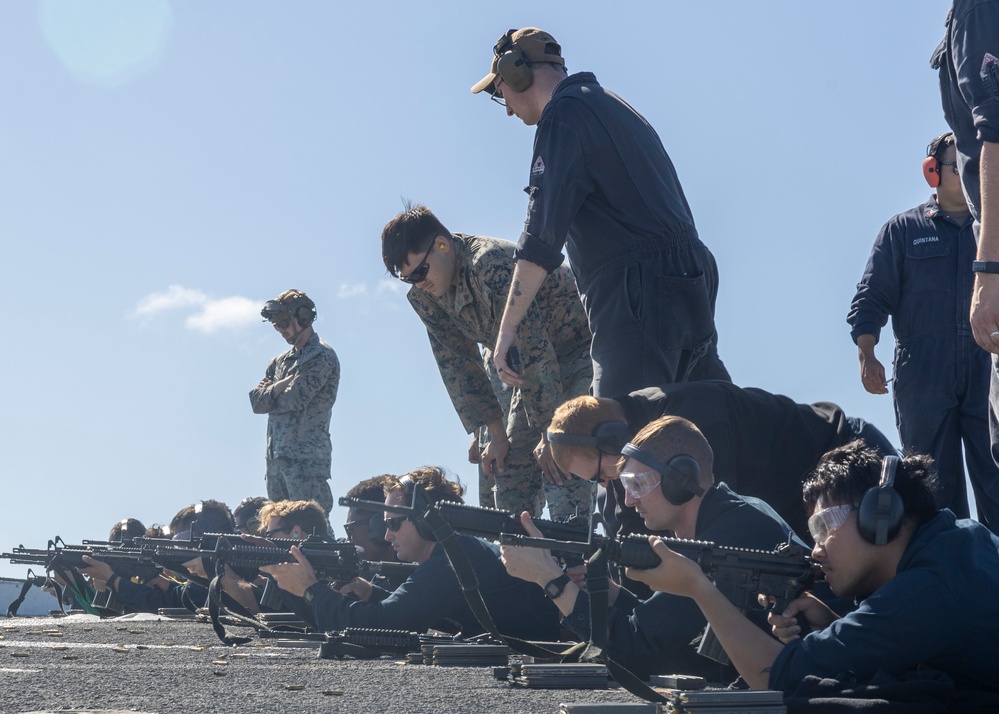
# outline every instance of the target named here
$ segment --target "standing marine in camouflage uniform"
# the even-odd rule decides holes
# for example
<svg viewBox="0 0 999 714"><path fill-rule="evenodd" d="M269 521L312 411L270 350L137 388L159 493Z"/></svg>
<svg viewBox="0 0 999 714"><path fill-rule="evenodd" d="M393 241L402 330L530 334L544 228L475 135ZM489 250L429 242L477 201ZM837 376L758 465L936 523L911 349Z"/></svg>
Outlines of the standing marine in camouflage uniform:
<svg viewBox="0 0 999 714"><path fill-rule="evenodd" d="M383 261L390 273L413 286L406 296L425 325L443 381L467 433L486 427L490 437L481 447L474 437L469 459L481 463L484 471L495 480L495 501L482 504L540 516L546 496L553 519L591 511L593 485L562 474L553 461L544 435L555 408L565 399L587 393L592 374L589 347L591 338L573 277L566 265L552 273L536 297L520 330L523 386L499 397L510 397L506 409L492 387L479 347L494 345L514 266L514 244L490 238L450 233L426 206L417 206L393 218L382 232Z"/></svg>
<svg viewBox="0 0 999 714"><path fill-rule="evenodd" d="M262 382L248 394L254 413L268 414L266 468L267 497L271 500L316 500L329 514L333 506L332 493L328 482L331 477L331 442L329 430L332 407L335 401L340 377L340 365L334 349L316 334L312 326L316 316L315 304L304 292L289 290L265 304L261 314L293 348L270 361Z"/></svg>

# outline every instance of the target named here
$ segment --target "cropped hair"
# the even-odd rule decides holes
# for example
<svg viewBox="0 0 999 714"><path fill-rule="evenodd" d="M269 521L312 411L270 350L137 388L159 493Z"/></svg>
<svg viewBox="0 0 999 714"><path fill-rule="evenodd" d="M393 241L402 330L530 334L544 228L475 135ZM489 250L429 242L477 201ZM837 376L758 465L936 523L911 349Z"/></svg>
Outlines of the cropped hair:
<svg viewBox="0 0 999 714"><path fill-rule="evenodd" d="M666 415L651 422L638 432L631 440L631 444L654 456L665 463L677 455L685 454L695 459L700 467L700 485L706 487L714 483L713 468L713 452L707 440L699 429L689 420L673 415ZM626 458L622 456L622 466Z"/></svg>
<svg viewBox="0 0 999 714"><path fill-rule="evenodd" d="M948 147L957 144L953 132L946 132L932 140L927 147L927 156L931 156L935 158L939 161Z"/></svg>
<svg viewBox="0 0 999 714"><path fill-rule="evenodd" d="M199 515L196 505L188 506L182 509L175 515L170 524L170 534L174 535L189 529L197 522L200 533L235 533L235 526L232 514L228 506L220 501L210 499L201 502L201 511Z"/></svg>
<svg viewBox="0 0 999 714"><path fill-rule="evenodd" d="M133 518L128 518L116 523L111 529L108 538L108 542L120 542L129 541L134 538L144 536L147 528L137 519Z"/></svg>
<svg viewBox="0 0 999 714"><path fill-rule="evenodd" d="M395 476L388 474L368 478L360 482L347 492L347 498L376 502L384 500L385 496L385 485L389 480L397 478ZM366 508L358 510L365 512L371 512Z"/></svg>
<svg viewBox="0 0 999 714"><path fill-rule="evenodd" d="M325 511L319 503L313 500L307 501L303 500L295 501L282 500L269 502L262 507L259 513L259 520L261 529L273 519L279 519L283 530L289 530L298 525L306 535L315 535L319 537L326 537L328 533L327 517Z"/></svg>
<svg viewBox="0 0 999 714"><path fill-rule="evenodd" d="M884 457L880 452L868 446L862 440L856 440L827 452L803 484L803 497L807 511L814 511L820 498L826 505L839 504L859 504L867 490L879 484ZM914 520L918 526L930 520L938 511L937 495L939 486L932 458L924 455L907 455L901 460L895 473L894 488L901 498L905 509L906 518Z"/></svg>
<svg viewBox="0 0 999 714"><path fill-rule="evenodd" d="M548 427L549 432L567 434L577 436L588 436L593 434L600 423L615 422L627 423L625 412L620 403L615 400L584 395L566 401L557 408ZM551 451L556 464L564 471L568 471L568 464L574 458L597 458L599 454L597 447L593 445L575 445L551 443Z"/></svg>
<svg viewBox="0 0 999 714"><path fill-rule="evenodd" d="M465 492L465 488L456 476L454 481L448 479L445 469L438 467L425 466L405 474L416 484L421 486L423 494L430 503L445 501L463 503L462 497ZM384 484L384 494L386 498L393 493L401 492L407 500L406 505L410 505L408 501L412 499L412 494L400 480L400 477L390 477Z"/></svg>
<svg viewBox="0 0 999 714"><path fill-rule="evenodd" d="M407 203L404 211L396 216L384 227L381 238L383 261L388 272L394 277L400 277L400 266L405 264L410 253L422 253L427 251L433 240L439 236L450 237L451 233L427 207L422 205L413 206Z"/></svg>

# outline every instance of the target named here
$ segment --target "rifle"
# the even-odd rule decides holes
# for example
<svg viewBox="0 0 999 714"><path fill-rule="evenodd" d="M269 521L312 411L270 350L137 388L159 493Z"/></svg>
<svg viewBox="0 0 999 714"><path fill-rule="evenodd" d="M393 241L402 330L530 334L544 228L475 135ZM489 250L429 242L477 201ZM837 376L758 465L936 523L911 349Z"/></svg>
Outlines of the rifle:
<svg viewBox="0 0 999 714"><path fill-rule="evenodd" d="M474 506L453 502L444 501L433 504L441 516L456 532L493 541L498 540L502 533L526 535L518 514L498 509ZM564 521L554 521L542 519L532 519L545 538L576 542L588 537L590 530L589 519L582 517L574 517ZM387 506L383 503L345 497L340 497L339 505L367 510L409 513L420 516L413 508L401 506ZM582 559L578 551L568 551L556 548L552 554L568 565L581 564Z"/></svg>
<svg viewBox="0 0 999 714"><path fill-rule="evenodd" d="M297 562L290 552L290 545L297 545L315 571L317 579L326 582L347 582L357 577L363 572L371 572L389 575L409 575L416 568L416 564L365 561L360 558L363 550L350 543L332 543L313 537L303 540L281 539L266 545L259 545L241 540L238 536L215 535L211 538L205 537L197 548L184 543L173 542L155 545L154 561L163 563L180 561L185 562L199 557L212 564L216 570L221 565L232 570L243 579L253 580L261 566Z"/></svg>
<svg viewBox="0 0 999 714"><path fill-rule="evenodd" d="M144 582L158 575L161 568L149 558L149 554L139 548L127 547L114 543L103 545L88 543L80 545L66 544L58 535L54 540L50 540L46 549L36 549L26 548L22 545L12 549L12 552L0 554L0 558L9 560L13 564L42 565L47 572L67 572L89 567L83 560L83 555L107 563L117 575L127 579L137 579Z"/></svg>
<svg viewBox="0 0 999 714"><path fill-rule="evenodd" d="M661 538L665 545L679 554L696 562L722 593L742 612L764 609L779 612L815 582L819 568L806 554L806 549L789 540L769 551L720 545L712 542L667 538ZM616 540L591 533L588 542L570 542L508 534L501 534L500 543L507 545L566 550L590 556L602 549L607 560L626 567L649 570L662 563L645 536L627 536ZM730 661L708 625L698 648L698 653L725 664ZM760 594L767 596L769 605L765 608L757 602Z"/></svg>

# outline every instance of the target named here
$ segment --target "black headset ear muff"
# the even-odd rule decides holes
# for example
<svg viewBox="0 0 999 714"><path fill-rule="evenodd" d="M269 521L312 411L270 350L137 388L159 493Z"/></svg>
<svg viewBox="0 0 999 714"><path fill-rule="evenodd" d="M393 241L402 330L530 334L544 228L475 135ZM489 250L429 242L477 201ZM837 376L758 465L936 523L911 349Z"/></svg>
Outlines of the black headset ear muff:
<svg viewBox="0 0 999 714"><path fill-rule="evenodd" d="M379 513L373 513L369 520L369 539L377 546L386 546L388 543L384 538L386 527L383 514Z"/></svg>
<svg viewBox="0 0 999 714"><path fill-rule="evenodd" d="M512 39L515 30L509 30L500 40L494 49L497 58L496 73L512 89L517 92L522 92L528 89L533 82L533 71L530 60L523 51Z"/></svg>
<svg viewBox="0 0 999 714"><path fill-rule="evenodd" d="M408 475L404 475L398 480L411 500L411 505L418 513L420 517L414 517L412 521L419 535L426 540L433 541L437 540L432 529L426 522L422 520L422 515L429 509L430 504L422 490Z"/></svg>
<svg viewBox="0 0 999 714"><path fill-rule="evenodd" d="M694 457L684 454L678 454L665 463L653 455L629 443L622 448L621 454L626 457L634 459L660 473L661 477L661 488L664 495L669 502L675 505L683 505L696 496L704 495L705 489L699 485L700 468L699 463Z"/></svg>
<svg viewBox="0 0 999 714"><path fill-rule="evenodd" d="M703 494L704 490L699 486L700 466L697 460L687 454L681 454L673 457L666 465L670 475L664 473L661 485L664 496L674 505L681 505L691 500L694 496Z"/></svg>
<svg viewBox="0 0 999 714"><path fill-rule="evenodd" d="M870 488L861 499L857 514L858 531L863 539L875 545L885 545L896 537L900 530L905 516L904 504L901 497L894 488L895 475L900 460L898 456L889 455L883 459L881 478L878 486Z"/></svg>
<svg viewBox="0 0 999 714"><path fill-rule="evenodd" d="M621 450L631 437L630 429L626 423L614 421L598 423L593 431L592 435L587 436L570 434L559 432L547 432L547 438L550 443L577 446L593 446L606 455L617 456L621 454Z"/></svg>

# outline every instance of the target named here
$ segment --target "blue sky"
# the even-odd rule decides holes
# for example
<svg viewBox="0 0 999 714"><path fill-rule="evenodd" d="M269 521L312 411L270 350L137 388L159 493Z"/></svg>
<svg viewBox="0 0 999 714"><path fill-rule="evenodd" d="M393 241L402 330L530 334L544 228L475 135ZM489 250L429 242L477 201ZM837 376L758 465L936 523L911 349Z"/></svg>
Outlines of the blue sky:
<svg viewBox="0 0 999 714"><path fill-rule="evenodd" d="M423 329L380 260L380 229L409 199L429 205L452 230L516 240L523 224L533 131L469 88L487 71L493 42L507 28L537 24L560 40L570 71L589 70L648 118L674 160L702 237L717 257L722 280L717 309L721 354L737 383L786 394L801 402L831 400L881 426L897 443L891 400L866 394L844 318L877 230L890 216L925 201L930 192L919 173L924 146L945 128L929 56L941 37L949 1L803 3L737 0L541 3L294 3L224 0L208 3L49 0L0 4L0 234L8 325L2 344L6 408L0 414L5 519L0 523L0 548L102 537L123 516L164 523L181 507L208 497L228 502L263 493L265 418L251 413L247 394L285 343L257 316L261 303L289 287L306 290L319 305L318 332L339 352L343 377L332 421L334 494L371 475L442 463L474 487L474 470L465 462L468 440L440 382ZM2 562L0 575L21 575L24 569ZM890 363L890 338L878 353Z"/></svg>

